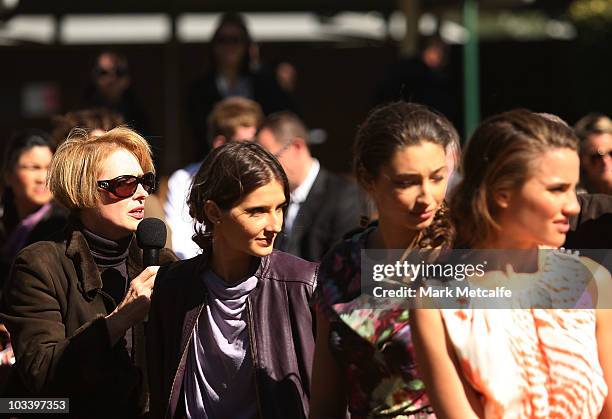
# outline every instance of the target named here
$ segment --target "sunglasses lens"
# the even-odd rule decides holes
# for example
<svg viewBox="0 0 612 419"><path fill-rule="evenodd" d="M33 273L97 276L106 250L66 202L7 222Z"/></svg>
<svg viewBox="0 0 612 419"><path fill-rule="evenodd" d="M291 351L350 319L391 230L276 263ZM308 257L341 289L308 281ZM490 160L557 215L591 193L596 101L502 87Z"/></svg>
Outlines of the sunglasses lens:
<svg viewBox="0 0 612 419"><path fill-rule="evenodd" d="M135 192L138 185L138 181L135 177L131 177L118 181L115 187L115 195L124 198L132 196Z"/></svg>

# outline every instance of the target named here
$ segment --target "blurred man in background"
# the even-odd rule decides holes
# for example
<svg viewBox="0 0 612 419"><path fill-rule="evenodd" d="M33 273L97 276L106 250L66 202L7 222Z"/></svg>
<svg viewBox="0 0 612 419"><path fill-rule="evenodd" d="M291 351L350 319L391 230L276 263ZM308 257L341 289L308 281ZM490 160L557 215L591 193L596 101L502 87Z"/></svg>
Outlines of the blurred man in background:
<svg viewBox="0 0 612 419"><path fill-rule="evenodd" d="M318 160L312 157L308 146L309 134L303 122L294 114L287 112L279 112L269 116L263 124L257 137L258 142L278 159L287 175L291 191L291 200L285 214L283 232L276 240L275 247L311 261L319 261L333 243L341 239L345 233L359 225L360 217L364 213L365 203L357 185L329 172L321 166Z"/></svg>
<svg viewBox="0 0 612 419"><path fill-rule="evenodd" d="M200 166L202 161L198 161L174 172L168 180L168 192L164 209L166 221L171 230L172 249L179 258L184 259L196 256L200 251L200 247L193 242L191 238L194 234L194 221L189 214L189 210L186 201L189 195L193 178ZM219 102L213 109L208 119L208 141L211 148L219 147L229 141L242 141L254 139L257 130L263 119L263 113L260 106L254 101L240 97L230 97Z"/></svg>
<svg viewBox="0 0 612 419"><path fill-rule="evenodd" d="M593 113L585 116L576 123L575 130L580 140L580 157L581 179L582 186L590 193L597 193L612 194L612 120L608 117L602 114Z"/></svg>

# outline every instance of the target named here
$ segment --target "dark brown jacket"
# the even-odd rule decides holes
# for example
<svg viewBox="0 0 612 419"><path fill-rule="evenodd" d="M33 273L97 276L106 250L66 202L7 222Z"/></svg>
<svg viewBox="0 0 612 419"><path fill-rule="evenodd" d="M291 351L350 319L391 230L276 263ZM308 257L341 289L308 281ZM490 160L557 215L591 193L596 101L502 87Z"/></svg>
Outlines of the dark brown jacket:
<svg viewBox="0 0 612 419"><path fill-rule="evenodd" d="M271 255L257 260L259 264L255 273L258 283L247 299L247 318L249 337L249 351L253 359L259 417L263 419L299 419L308 417L309 390L314 347L313 320L309 303L316 281L318 265L279 251L274 251ZM182 384L188 348L197 320L205 304L207 291L201 276L208 266L207 256L201 255L191 259L174 263L158 274L153 295L147 332L149 379L151 395L151 413L153 418L184 416Z"/></svg>
<svg viewBox="0 0 612 419"><path fill-rule="evenodd" d="M137 417L146 409L146 389L143 373L146 362L144 350L144 328L142 324L133 327L133 361L125 347L124 338L111 347L105 317L108 313L104 301L112 298L102 291L102 281L84 236L76 227L70 227L64 240L38 242L23 249L17 256L2 298L0 320L9 330L17 360L8 391L14 396L36 396L69 397L71 417ZM142 256L134 239L130 246L127 264L129 279L133 278L142 272ZM162 251L161 263L177 260L170 251Z"/></svg>

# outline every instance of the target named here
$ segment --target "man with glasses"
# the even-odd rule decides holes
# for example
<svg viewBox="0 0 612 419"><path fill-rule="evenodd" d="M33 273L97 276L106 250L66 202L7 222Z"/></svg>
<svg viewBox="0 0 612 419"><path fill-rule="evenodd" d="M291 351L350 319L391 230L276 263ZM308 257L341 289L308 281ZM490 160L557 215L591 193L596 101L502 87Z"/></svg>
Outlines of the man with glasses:
<svg viewBox="0 0 612 419"><path fill-rule="evenodd" d="M575 126L576 133L580 140L580 161L582 180L583 185L589 193L597 193L612 194L612 120L605 115L593 113L586 116L579 120Z"/></svg>
<svg viewBox="0 0 612 419"><path fill-rule="evenodd" d="M313 158L308 147L309 133L302 121L295 115L289 112L279 112L269 116L263 124L257 136L257 142L278 158L287 175L291 191L291 199L285 214L283 231L276 240L275 247L311 261L319 261L329 248L347 232L357 227L365 206L364 199L355 184L329 172L322 167L317 159Z"/></svg>
<svg viewBox="0 0 612 419"><path fill-rule="evenodd" d="M593 113L585 116L576 123L574 128L580 142L579 146L581 179L581 187L578 193L578 200L580 207L580 213L570 218L570 227L563 247L570 249L611 249L612 247L612 120L603 114ZM585 253L581 250L581 253L608 267L610 262L607 253L597 252Z"/></svg>
<svg viewBox="0 0 612 419"><path fill-rule="evenodd" d="M191 238L194 234L194 221L189 214L189 210L186 203L191 187L192 179L203 161L198 161L174 172L168 180L168 192L164 208L166 221L171 230L172 249L181 260L196 256L201 250ZM252 140L255 136L257 130L263 119L263 113L259 104L249 99L238 97L230 97L219 102L213 109L208 120L208 140L211 148L219 147L229 141L239 141Z"/></svg>

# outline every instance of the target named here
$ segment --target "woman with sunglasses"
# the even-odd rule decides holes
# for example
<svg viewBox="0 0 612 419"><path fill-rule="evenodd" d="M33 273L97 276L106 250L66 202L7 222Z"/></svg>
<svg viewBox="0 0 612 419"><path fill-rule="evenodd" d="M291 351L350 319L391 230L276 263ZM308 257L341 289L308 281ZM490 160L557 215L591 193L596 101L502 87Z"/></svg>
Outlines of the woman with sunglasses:
<svg viewBox="0 0 612 419"><path fill-rule="evenodd" d="M38 242L22 250L17 256L4 292L0 317L12 335L18 373L9 387L14 396L46 397L69 397L70 413L78 417L138 417L144 413L146 402L144 364L144 329L142 323L146 316L157 267L142 269L142 255L134 239L134 233L143 216L144 201L155 186L154 169L148 144L140 135L126 128L115 128L98 137L89 136L83 131L72 136L59 147L51 163L48 184L56 199L71 211L71 221L64 235L53 241ZM174 259L169 251L161 251L162 263Z"/></svg>
<svg viewBox="0 0 612 419"><path fill-rule="evenodd" d="M203 156L210 146L207 137L208 128L206 122L216 103L228 97L238 96L254 100L262 107L264 114L285 110L295 110L296 106L290 94L281 88L275 78L259 60L257 47L253 42L244 17L238 13L229 12L220 16L218 25L210 42L210 71L190 85L189 94L188 117L194 131L194 136L199 154Z"/></svg>
<svg viewBox="0 0 612 419"><path fill-rule="evenodd" d="M283 213L290 197L288 180L277 160L260 146L251 142L231 142L215 149L209 154L195 176L188 202L191 216L198 222L194 240L203 250L201 255L172 264L160 270L153 295L147 337L152 417L301 419L308 417L308 401L314 340L309 300L315 284L317 265L279 251L273 251L274 242L283 225Z"/></svg>

